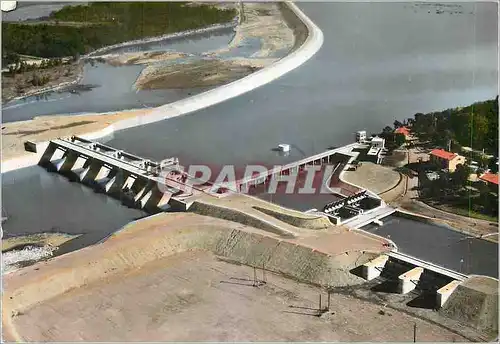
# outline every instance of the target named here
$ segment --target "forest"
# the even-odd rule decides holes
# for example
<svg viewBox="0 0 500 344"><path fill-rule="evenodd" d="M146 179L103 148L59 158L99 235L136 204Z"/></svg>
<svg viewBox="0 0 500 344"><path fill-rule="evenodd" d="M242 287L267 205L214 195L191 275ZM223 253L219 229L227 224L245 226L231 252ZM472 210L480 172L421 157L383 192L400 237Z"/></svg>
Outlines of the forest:
<svg viewBox="0 0 500 344"><path fill-rule="evenodd" d="M52 13L39 23L24 23L2 22L2 40L3 50L2 59L4 64L14 63L15 55L20 54L48 58L74 56L85 54L102 47L127 41L205 27L214 24L230 22L236 15L236 9L223 9L207 5L190 6L185 3L175 2L95 2L88 5L68 6Z"/></svg>
<svg viewBox="0 0 500 344"><path fill-rule="evenodd" d="M486 150L484 152L498 157L498 96L494 99L475 103L466 107L455 108L442 111L425 114L419 113L415 114L413 118L408 119L408 124L411 125L412 130L419 138L429 140L437 146L447 147L450 142L454 151L458 151L460 147L470 147L476 150Z"/></svg>

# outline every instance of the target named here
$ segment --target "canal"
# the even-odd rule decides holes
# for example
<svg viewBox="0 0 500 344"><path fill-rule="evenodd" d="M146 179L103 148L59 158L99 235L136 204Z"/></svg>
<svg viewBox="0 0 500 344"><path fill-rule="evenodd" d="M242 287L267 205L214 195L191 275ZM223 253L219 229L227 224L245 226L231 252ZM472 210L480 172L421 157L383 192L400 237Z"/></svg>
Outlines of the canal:
<svg viewBox="0 0 500 344"><path fill-rule="evenodd" d="M399 251L440 265L453 270L467 274L482 274L498 278L498 244L489 241L473 238L468 235L457 232L446 226L425 223L396 216L390 216L382 219L383 226L372 225L366 226L361 229L381 236L389 238L395 242Z"/></svg>

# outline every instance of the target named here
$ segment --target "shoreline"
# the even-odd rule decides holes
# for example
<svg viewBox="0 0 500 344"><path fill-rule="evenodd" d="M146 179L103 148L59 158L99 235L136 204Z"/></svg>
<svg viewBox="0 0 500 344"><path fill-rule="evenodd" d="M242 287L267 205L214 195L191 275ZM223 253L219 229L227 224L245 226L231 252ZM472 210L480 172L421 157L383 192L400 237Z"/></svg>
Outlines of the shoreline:
<svg viewBox="0 0 500 344"><path fill-rule="evenodd" d="M166 40L177 39L188 37L219 30L233 28L237 27L237 23L234 18L231 23L223 24L216 24L203 28L184 31L176 33L146 38L138 40L124 42L100 48L82 57L78 63L84 63L88 60L98 59L101 56L93 56L93 55L117 48ZM29 91L23 95L8 99L2 102L2 106L6 105L10 102L20 100L45 93L58 90L79 83L83 77L83 68L81 68L75 80L67 82L63 82L59 84L33 91Z"/></svg>
<svg viewBox="0 0 500 344"><path fill-rule="evenodd" d="M77 67L78 71L77 75L73 81L69 81L63 82L53 86L51 86L37 90L29 91L22 95L10 99L6 99L6 100L2 102L2 107L7 104L11 102L25 99L30 97L39 95L50 92L57 91L63 88L74 85L80 82L83 78L83 65ZM82 63L81 61L77 63Z"/></svg>

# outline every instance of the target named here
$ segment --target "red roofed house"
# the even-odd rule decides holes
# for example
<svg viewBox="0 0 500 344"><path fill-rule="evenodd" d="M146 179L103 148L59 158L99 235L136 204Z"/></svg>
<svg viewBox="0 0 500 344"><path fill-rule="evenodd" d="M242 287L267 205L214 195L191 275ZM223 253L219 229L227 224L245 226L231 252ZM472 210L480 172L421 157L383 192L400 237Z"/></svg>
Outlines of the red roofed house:
<svg viewBox="0 0 500 344"><path fill-rule="evenodd" d="M445 151L441 149L433 149L430 154L430 161L435 164L442 169L446 169L450 172L455 172L457 165L465 164L466 158L458 154Z"/></svg>
<svg viewBox="0 0 500 344"><path fill-rule="evenodd" d="M493 191L498 193L498 181L499 179L498 174L488 173L484 173L478 178L481 180L487 183L488 185L492 190Z"/></svg>
<svg viewBox="0 0 500 344"><path fill-rule="evenodd" d="M403 134L407 140L409 139L410 135L410 130L406 127L400 127L394 130L395 135L396 134Z"/></svg>

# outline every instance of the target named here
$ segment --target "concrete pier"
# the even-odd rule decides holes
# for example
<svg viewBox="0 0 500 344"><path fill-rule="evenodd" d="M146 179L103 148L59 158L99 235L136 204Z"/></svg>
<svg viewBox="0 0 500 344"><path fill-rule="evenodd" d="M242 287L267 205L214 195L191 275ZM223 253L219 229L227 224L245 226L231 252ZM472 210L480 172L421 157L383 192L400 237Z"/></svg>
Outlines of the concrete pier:
<svg viewBox="0 0 500 344"><path fill-rule="evenodd" d="M460 281L454 280L437 290L436 295L436 302L437 308L441 308L445 304L448 299L458 286L463 282Z"/></svg>
<svg viewBox="0 0 500 344"><path fill-rule="evenodd" d="M382 255L368 262L363 265L362 273L363 277L364 278L369 281L379 277L390 257L386 255Z"/></svg>
<svg viewBox="0 0 500 344"><path fill-rule="evenodd" d="M398 278L398 292L401 294L406 294L415 289L417 285L424 270L422 267L414 267L414 268L403 274L401 274Z"/></svg>

